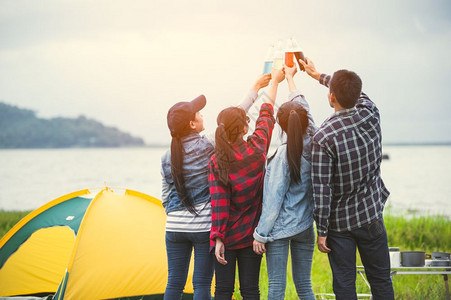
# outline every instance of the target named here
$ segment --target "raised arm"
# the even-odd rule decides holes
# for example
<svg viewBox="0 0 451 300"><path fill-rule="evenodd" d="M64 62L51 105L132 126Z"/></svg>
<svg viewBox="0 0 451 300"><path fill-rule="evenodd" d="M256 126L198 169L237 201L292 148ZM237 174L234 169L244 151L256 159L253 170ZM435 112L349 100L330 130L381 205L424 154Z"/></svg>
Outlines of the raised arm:
<svg viewBox="0 0 451 300"><path fill-rule="evenodd" d="M278 86L278 85L284 78L284 74L282 70L272 70L272 79L268 93L264 95L264 102L261 106L259 111L259 115L256 121L255 128L254 132L247 138L247 142L249 143L251 147L254 147L268 150L275 122L274 115L274 107Z"/></svg>
<svg viewBox="0 0 451 300"><path fill-rule="evenodd" d="M307 74L316 80L321 84L327 87L330 87L330 83L332 76L327 74L318 72L313 62L308 58L306 58L307 62L300 60L300 62L304 67ZM357 102L356 105L357 108L363 108L371 110L374 113L379 114L378 110L376 106L372 100L363 92L361 92L360 97Z"/></svg>
<svg viewBox="0 0 451 300"><path fill-rule="evenodd" d="M299 63L302 65L309 76L318 81L320 81L320 79L321 73L318 72L313 62L307 56L306 59L307 62L305 62L301 59L300 58Z"/></svg>
<svg viewBox="0 0 451 300"><path fill-rule="evenodd" d="M292 68L291 66L291 68L285 65L284 68L286 81L287 81L290 93L291 92L293 92L297 90L294 80L294 76L297 72L297 68L295 64Z"/></svg>
<svg viewBox="0 0 451 300"><path fill-rule="evenodd" d="M254 84L251 89L250 89L248 94L238 106L242 108L247 113L257 99L259 90L264 87L268 86L269 83L271 78L271 74L264 74L259 76Z"/></svg>
<svg viewBox="0 0 451 300"><path fill-rule="evenodd" d="M307 112L307 115L309 120L308 131L309 131L311 135L315 132L317 128L314 122L313 116L311 114L309 105L305 98L297 88L294 81L294 75L296 74L297 70L296 66L290 68L286 66L284 66L285 73L285 77L287 81L290 93L288 99L288 101L295 101L299 103Z"/></svg>
<svg viewBox="0 0 451 300"><path fill-rule="evenodd" d="M272 78L269 89L268 90L267 97L264 98L265 103L272 104L270 105L274 106L276 99L277 91L279 83L284 80L285 76L283 69L272 69L271 78Z"/></svg>

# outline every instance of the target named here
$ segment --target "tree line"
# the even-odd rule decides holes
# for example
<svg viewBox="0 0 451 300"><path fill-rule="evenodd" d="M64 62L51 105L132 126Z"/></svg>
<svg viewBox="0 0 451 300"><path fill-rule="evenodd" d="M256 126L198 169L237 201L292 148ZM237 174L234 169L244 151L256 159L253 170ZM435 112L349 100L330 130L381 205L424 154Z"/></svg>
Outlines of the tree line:
<svg viewBox="0 0 451 300"><path fill-rule="evenodd" d="M0 102L0 148L58 148L81 147L111 147L134 146L144 146L143 138L135 137L114 127L108 127L95 120L80 116L77 118L64 118L60 117L49 119L38 118L33 110L19 108L15 106Z"/></svg>

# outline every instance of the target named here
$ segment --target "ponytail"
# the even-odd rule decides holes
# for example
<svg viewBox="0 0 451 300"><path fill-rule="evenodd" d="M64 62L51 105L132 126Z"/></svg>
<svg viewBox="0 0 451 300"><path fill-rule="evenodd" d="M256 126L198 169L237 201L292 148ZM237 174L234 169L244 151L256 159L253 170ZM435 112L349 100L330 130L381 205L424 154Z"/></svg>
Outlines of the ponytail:
<svg viewBox="0 0 451 300"><path fill-rule="evenodd" d="M244 135L244 129L247 124L245 111L238 107L229 107L220 112L217 118L217 122L218 126L215 133L215 155L218 168L219 178L223 183L227 184L229 181L228 177L230 168L235 160L235 157L231 145Z"/></svg>
<svg viewBox="0 0 451 300"><path fill-rule="evenodd" d="M282 130L287 136L287 160L289 168L290 180L293 183L301 183L301 176L300 172L301 168L301 160L303 152L303 136L306 132L308 125L308 119L307 112L298 102L290 101L283 104L279 109L277 115L277 120Z"/></svg>
<svg viewBox="0 0 451 300"><path fill-rule="evenodd" d="M171 143L171 174L176 188L177 194L181 202L190 213L197 215L197 213L193 205L193 199L188 196L185 184L185 180L183 174L183 155L184 151L180 136L173 136Z"/></svg>
<svg viewBox="0 0 451 300"><path fill-rule="evenodd" d="M215 151L216 159L218 167L219 178L223 183L227 184L229 180L228 179L229 169L231 165L233 155L231 147L227 137L227 134L225 128L224 123L220 123L216 130L215 135Z"/></svg>
<svg viewBox="0 0 451 300"><path fill-rule="evenodd" d="M287 132L287 158L289 169L291 182L296 183L300 183L301 180L300 175L301 160L303 151L303 129L301 120L298 114L295 110L291 110L291 111L288 117Z"/></svg>

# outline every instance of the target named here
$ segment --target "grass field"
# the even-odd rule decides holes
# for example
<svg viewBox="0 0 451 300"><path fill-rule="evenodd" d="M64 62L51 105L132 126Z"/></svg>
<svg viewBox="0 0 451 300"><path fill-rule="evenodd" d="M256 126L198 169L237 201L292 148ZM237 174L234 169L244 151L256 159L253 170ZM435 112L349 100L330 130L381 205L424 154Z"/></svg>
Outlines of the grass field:
<svg viewBox="0 0 451 300"><path fill-rule="evenodd" d="M412 217L396 216L388 214L384 218L390 247L400 247L400 251L420 250L429 253L433 251L451 252L451 219L439 216ZM396 299L445 299L445 287L442 275L429 275L425 276L417 275L399 275L394 277L393 281ZM332 277L328 261L327 255L322 253L315 249L313 262L312 277L313 289L315 293L332 293ZM29 212L8 212L0 211L0 238L24 216ZM266 262L264 257L263 259L260 274L260 284L261 298L266 300L268 285L268 280L266 270ZM286 299L298 299L291 276L291 266L289 261L287 281ZM358 293L369 293L369 290L362 278L358 276L356 283ZM242 299L239 293L238 279L237 281L235 296L236 299Z"/></svg>
<svg viewBox="0 0 451 300"><path fill-rule="evenodd" d="M384 219L390 247L400 247L400 251L420 250L430 254L432 251L451 252L451 219L439 216L415 217L408 218L401 216L386 215ZM441 275L399 275L394 277L393 282L396 299L446 299L444 279ZM322 253L315 249L313 261L312 274L312 282L314 294L323 293L333 293L332 286L332 274L329 265L327 255ZM262 299L266 299L268 286L268 280L266 270L266 262L263 258L260 274L260 290ZM289 260L286 294L286 299L298 299L291 276L291 265ZM356 282L357 293L367 294L371 292L361 277L358 275ZM239 292L235 292L235 299L242 299ZM236 291L240 287L237 282ZM358 256L358 264L360 264L360 260Z"/></svg>

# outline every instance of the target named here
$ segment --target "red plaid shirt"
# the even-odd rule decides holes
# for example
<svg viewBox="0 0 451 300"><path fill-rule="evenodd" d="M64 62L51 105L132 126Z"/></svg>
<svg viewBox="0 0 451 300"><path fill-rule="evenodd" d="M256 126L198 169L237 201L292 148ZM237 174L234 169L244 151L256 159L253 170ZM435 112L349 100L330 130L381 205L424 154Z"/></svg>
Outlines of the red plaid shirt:
<svg viewBox="0 0 451 300"><path fill-rule="evenodd" d="M274 115L273 106L269 104L262 104L254 133L248 137L246 142L241 140L231 146L236 159L229 171L229 182L226 186L219 178L216 158L213 154L209 166L209 177L212 211L212 224L210 236L211 242L211 246L214 246L216 237L223 239L226 249L237 249L252 246L253 240L253 232L258 223L261 212L262 200L262 191L265 167L266 156L275 122Z"/></svg>

